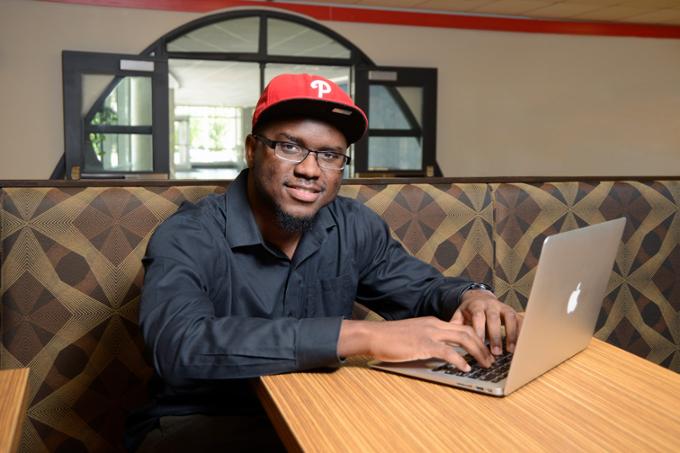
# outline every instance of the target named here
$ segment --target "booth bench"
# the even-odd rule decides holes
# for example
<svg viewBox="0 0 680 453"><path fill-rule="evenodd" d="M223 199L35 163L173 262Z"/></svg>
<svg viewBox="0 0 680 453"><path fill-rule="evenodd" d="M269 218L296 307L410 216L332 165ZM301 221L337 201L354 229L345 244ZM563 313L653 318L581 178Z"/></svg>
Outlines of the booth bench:
<svg viewBox="0 0 680 453"><path fill-rule="evenodd" d="M185 201L194 202L209 194L223 192L228 182L165 181L0 181L0 369L30 367L28 411L19 451L38 452L120 451L124 420L128 411L147 401L146 384L153 373L146 359L137 321L140 290L143 280L142 258L153 230ZM680 373L680 178L608 178L434 179L345 180L340 194L360 201L383 217L396 237L412 255L430 263L447 275L460 275L493 285L500 299L522 311L528 298L542 242L547 235L623 216L628 220L596 329L596 337Z"/></svg>

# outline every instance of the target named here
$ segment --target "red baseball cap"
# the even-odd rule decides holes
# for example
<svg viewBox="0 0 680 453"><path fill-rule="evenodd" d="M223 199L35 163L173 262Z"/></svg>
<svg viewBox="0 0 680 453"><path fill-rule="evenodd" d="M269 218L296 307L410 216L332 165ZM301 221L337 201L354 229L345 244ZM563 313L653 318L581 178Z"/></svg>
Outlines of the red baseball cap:
<svg viewBox="0 0 680 453"><path fill-rule="evenodd" d="M321 76L306 74L282 74L272 79L264 90L255 108L252 120L253 130L260 123L276 118L287 117L309 117L319 119L332 125L342 132L345 136L349 145L359 140L367 130L368 122L366 115L353 101L348 94L335 83Z"/></svg>

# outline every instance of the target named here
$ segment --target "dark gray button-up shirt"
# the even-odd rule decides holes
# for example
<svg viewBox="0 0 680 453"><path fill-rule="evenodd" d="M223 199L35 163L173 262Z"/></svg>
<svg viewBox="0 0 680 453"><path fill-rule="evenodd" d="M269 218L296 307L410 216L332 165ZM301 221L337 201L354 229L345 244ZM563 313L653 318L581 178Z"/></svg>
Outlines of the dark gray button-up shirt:
<svg viewBox="0 0 680 453"><path fill-rule="evenodd" d="M431 266L411 256L391 236L388 228L380 217L357 201L340 197L319 211L314 227L303 236L292 260L263 240L247 201L246 185L248 174L246 169L230 186L225 194L209 196L196 204L185 204L156 230L149 244L144 262L146 270L140 309L140 323L157 372L170 386L195 387L209 381L245 378L338 364L336 350L341 320L351 316L353 300L359 301L389 320L432 314L448 321L457 307L460 294L469 282L459 278L444 277Z"/></svg>

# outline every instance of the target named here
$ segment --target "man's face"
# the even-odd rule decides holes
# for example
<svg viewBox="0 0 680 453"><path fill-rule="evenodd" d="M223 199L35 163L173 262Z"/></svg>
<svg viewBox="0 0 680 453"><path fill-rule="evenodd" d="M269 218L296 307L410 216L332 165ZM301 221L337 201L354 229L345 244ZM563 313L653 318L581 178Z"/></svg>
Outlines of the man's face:
<svg viewBox="0 0 680 453"><path fill-rule="evenodd" d="M260 219L276 219L284 230L295 230L297 225L301 225L299 229L305 229L302 225L309 224L320 208L331 202L337 194L342 178L342 171L319 168L315 153L311 153L300 163L289 162L276 156L275 151L259 141L250 136L246 143L246 159L250 169L248 192L252 209ZM345 153L347 145L344 135L331 125L317 120L307 119L293 119L270 122L257 132L269 140L291 142L313 150L322 150Z"/></svg>

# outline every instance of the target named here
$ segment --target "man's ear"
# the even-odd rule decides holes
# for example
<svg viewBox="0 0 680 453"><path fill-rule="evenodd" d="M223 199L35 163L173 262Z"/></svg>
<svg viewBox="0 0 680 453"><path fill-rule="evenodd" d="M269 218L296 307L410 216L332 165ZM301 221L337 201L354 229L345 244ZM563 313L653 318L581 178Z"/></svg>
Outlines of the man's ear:
<svg viewBox="0 0 680 453"><path fill-rule="evenodd" d="M257 141L250 133L246 138L245 145L245 155L246 161L248 168L252 168L255 156Z"/></svg>

